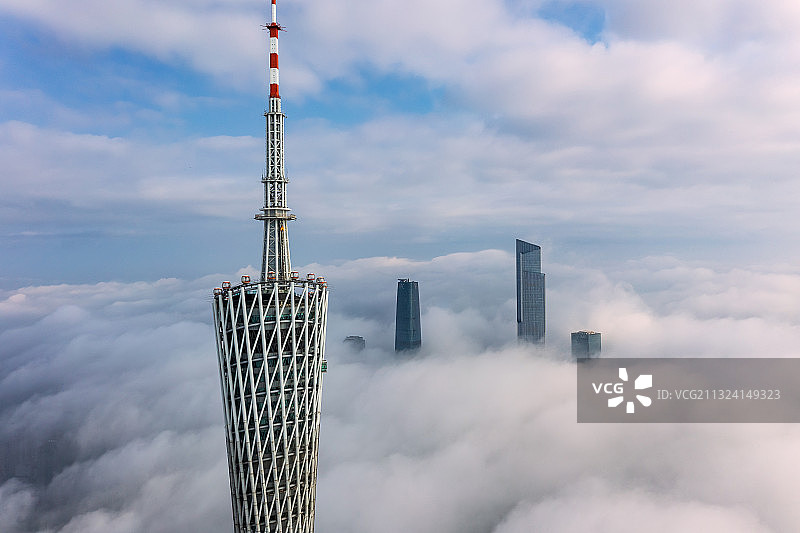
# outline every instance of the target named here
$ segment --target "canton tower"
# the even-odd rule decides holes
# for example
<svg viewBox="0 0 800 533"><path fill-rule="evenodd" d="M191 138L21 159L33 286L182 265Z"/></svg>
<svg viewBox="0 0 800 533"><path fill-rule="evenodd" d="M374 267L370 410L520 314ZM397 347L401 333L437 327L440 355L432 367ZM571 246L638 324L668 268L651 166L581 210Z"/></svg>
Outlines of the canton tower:
<svg viewBox="0 0 800 533"><path fill-rule="evenodd" d="M234 528L234 533L312 533L314 529L315 501L321 404L322 373L326 371L324 356L328 290L325 280L309 272L304 280L291 268L287 227L289 221L295 219L287 205L284 165L284 118L279 91L278 58L278 33L281 28L276 19L276 0L271 0L271 22L265 26L269 31L270 52L268 109L264 114L266 121L266 168L261 180L264 185L264 206L254 218L264 224L262 263L260 280L252 282L249 276L242 276L239 284L224 283L214 290L213 309L223 402Z"/></svg>

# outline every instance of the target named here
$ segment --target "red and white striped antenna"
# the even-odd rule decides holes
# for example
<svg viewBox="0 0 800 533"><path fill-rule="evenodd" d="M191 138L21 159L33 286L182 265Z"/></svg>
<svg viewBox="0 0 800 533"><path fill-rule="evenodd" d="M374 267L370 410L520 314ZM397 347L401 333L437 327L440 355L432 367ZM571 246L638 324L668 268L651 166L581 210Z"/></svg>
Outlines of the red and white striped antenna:
<svg viewBox="0 0 800 533"><path fill-rule="evenodd" d="M270 98L280 98L279 89L278 45L278 32L284 29L277 23L276 8L276 0L271 0L271 12L272 16L270 24L265 25L265 28L269 30L270 38L270 66L269 70L270 90Z"/></svg>

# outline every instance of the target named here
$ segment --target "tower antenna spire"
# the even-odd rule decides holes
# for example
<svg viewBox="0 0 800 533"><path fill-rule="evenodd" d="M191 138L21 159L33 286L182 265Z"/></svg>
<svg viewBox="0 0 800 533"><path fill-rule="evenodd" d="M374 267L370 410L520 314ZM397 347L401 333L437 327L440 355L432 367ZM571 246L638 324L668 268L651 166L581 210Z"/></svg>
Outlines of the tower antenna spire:
<svg viewBox="0 0 800 533"><path fill-rule="evenodd" d="M278 59L278 32L284 29L277 23L276 0L271 0L271 22L263 27L269 31L270 41L270 66L269 70L270 88L270 98L280 98L279 92Z"/></svg>
<svg viewBox="0 0 800 533"><path fill-rule="evenodd" d="M266 169L262 177L264 188L264 206L254 218L264 222L264 231L261 274L261 280L266 281L270 279L288 280L291 274L291 266L287 222L296 218L288 208L286 196L286 185L288 181L285 175L284 164L284 122L285 116L282 112L279 88L278 35L282 27L277 23L276 0L271 0L271 22L264 27L269 31L269 91L268 108L264 114L266 121Z"/></svg>

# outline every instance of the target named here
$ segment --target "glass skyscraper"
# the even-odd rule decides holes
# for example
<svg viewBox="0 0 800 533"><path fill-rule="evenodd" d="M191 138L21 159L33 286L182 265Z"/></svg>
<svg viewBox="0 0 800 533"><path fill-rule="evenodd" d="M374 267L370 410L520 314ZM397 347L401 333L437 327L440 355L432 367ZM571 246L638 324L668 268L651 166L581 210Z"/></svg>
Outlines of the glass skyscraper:
<svg viewBox="0 0 800 533"><path fill-rule="evenodd" d="M593 331L580 331L571 333L571 348L573 357L578 358L590 358L598 356L601 351L601 334Z"/></svg>
<svg viewBox="0 0 800 533"><path fill-rule="evenodd" d="M517 329L518 339L529 342L543 343L545 338L545 275L541 271L541 246L516 239L516 273L517 307Z"/></svg>
<svg viewBox="0 0 800 533"><path fill-rule="evenodd" d="M395 351L413 350L421 347L420 311L418 282L407 279L399 279L397 289Z"/></svg>

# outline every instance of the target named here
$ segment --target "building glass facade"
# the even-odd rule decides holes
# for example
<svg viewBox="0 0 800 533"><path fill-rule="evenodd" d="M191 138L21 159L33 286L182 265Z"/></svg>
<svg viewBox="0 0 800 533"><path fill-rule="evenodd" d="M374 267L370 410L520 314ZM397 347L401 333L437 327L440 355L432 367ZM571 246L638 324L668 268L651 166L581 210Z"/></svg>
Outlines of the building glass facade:
<svg viewBox="0 0 800 533"><path fill-rule="evenodd" d="M399 279L397 290L396 317L395 351L415 350L421 347L420 311L418 282L407 279Z"/></svg>
<svg viewBox="0 0 800 533"><path fill-rule="evenodd" d="M545 338L545 275L541 271L541 246L516 239L516 278L517 312L517 331L518 339L526 342L543 343Z"/></svg>
<svg viewBox="0 0 800 533"><path fill-rule="evenodd" d="M577 359L582 358L587 358L598 357L601 351L601 334L593 331L581 331L571 333L571 348L573 357Z"/></svg>

